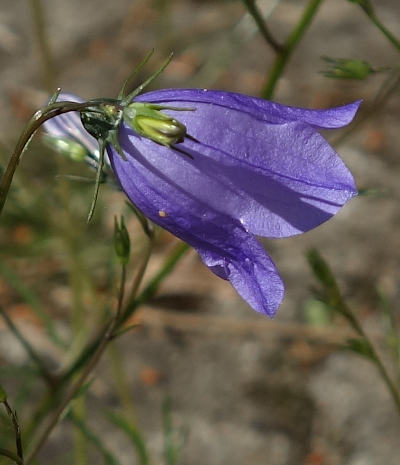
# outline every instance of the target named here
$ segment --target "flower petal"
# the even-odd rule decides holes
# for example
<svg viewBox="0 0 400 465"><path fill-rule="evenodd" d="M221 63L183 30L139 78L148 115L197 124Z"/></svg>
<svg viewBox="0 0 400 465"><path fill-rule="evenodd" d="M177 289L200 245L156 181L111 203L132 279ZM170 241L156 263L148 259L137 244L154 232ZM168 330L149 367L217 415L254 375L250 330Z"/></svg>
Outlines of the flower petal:
<svg viewBox="0 0 400 465"><path fill-rule="evenodd" d="M352 103L334 108L313 110L282 105L274 102L241 94L221 91L204 89L163 89L139 95L135 100L139 101L159 103L170 102L206 103L207 104L217 105L244 113L251 113L253 117L269 123L281 123L293 121L301 121L317 128L324 129L331 129L343 127L352 121L361 103L361 99Z"/></svg>
<svg viewBox="0 0 400 465"><path fill-rule="evenodd" d="M46 132L52 136L57 137L64 137L80 143L85 147L90 154L97 158L99 157L98 141L85 130L82 123L78 112L69 112L57 116L46 121L43 125ZM57 101L83 102L83 100L74 94L64 93L60 93ZM105 163L109 163L107 159Z"/></svg>
<svg viewBox="0 0 400 465"><path fill-rule="evenodd" d="M230 242L235 241L237 244L237 255L227 255L212 251L208 248L205 249L197 246L196 248L204 263L218 276L224 279L228 279L241 297L248 302L251 307L258 312L267 314L271 317L274 316L283 298L284 292L284 285L274 264L263 248L253 236L238 228L232 237L227 238L226 248L231 247Z"/></svg>
<svg viewBox="0 0 400 465"><path fill-rule="evenodd" d="M129 138L123 137L123 133L120 141L127 157L126 162L109 146L108 151L114 172L124 190L132 202L149 218L189 244L196 248L206 265L218 276L229 280L243 298L256 310L273 316L283 297L283 285L275 266L256 239L246 232L239 222L223 213L215 210L208 204L199 199L189 191L183 189L173 178L173 173L167 174L158 169L148 158L151 154L146 151L140 151L136 145L139 139L134 140L135 146L129 146ZM175 154L172 150L158 146L150 141L141 141L150 143L154 159L169 157L169 165L174 166L176 162L182 160L182 154Z"/></svg>
<svg viewBox="0 0 400 465"><path fill-rule="evenodd" d="M208 104L196 104L196 111L168 111L186 125L189 135L198 140L187 139L176 147L191 154L193 160L173 149L160 146L149 140L137 136L125 126L121 128L122 145L128 157L136 149L144 163L148 164L154 175L152 182L156 183L162 177L166 182L177 185L181 191L216 210L240 221L246 230L255 234L270 237L286 237L312 229L335 214L348 199L356 194L354 181L348 169L327 142L311 127L302 123L270 124L254 119L252 115ZM189 102L179 102L179 106L187 106Z"/></svg>

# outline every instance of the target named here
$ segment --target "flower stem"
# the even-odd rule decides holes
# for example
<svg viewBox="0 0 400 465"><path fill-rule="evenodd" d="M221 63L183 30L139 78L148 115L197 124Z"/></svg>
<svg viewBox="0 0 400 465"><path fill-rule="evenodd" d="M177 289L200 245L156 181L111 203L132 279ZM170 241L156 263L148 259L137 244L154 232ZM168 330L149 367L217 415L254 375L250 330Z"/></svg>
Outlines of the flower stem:
<svg viewBox="0 0 400 465"><path fill-rule="evenodd" d="M73 111L81 111L87 108L101 105L101 102L86 102L82 103L70 102L56 102L48 105L34 114L23 131L18 141L15 149L10 159L5 172L1 179L0 186L0 215L2 211L12 182L13 177L22 155L26 149L31 139L40 126L46 121L61 114Z"/></svg>
<svg viewBox="0 0 400 465"><path fill-rule="evenodd" d="M271 99L278 81L284 70L295 48L302 38L315 15L319 6L323 0L310 0L303 13L298 23L292 31L283 46L282 50L277 55L271 71L269 74L267 81L262 92L262 97L266 99Z"/></svg>
<svg viewBox="0 0 400 465"><path fill-rule="evenodd" d="M54 63L50 49L48 38L46 32L46 24L45 17L41 0L30 0L31 14L40 58L42 70L43 83L47 91L51 92L55 87L56 75Z"/></svg>
<svg viewBox="0 0 400 465"><path fill-rule="evenodd" d="M253 18L256 23L259 30L264 39L265 39L266 43L270 45L276 53L283 53L283 46L279 43L277 41L272 35L268 28L264 19L259 9L256 4L256 0L242 0L249 13Z"/></svg>
<svg viewBox="0 0 400 465"><path fill-rule="evenodd" d="M97 364L111 340L113 339L115 330L118 326L121 315L121 311L124 292L126 271L124 264L122 271L122 276L120 286L118 301L118 306L115 314L106 326L104 333L101 338L100 342L93 355L74 384L70 388L62 401L58 406L51 417L47 425L29 454L24 465L27 465L32 462L59 421L64 411L72 400L79 392L81 388Z"/></svg>
<svg viewBox="0 0 400 465"><path fill-rule="evenodd" d="M187 244L183 242L178 244L167 259L162 267L137 297L128 301L125 310L121 317L120 328L136 310L139 306L148 301L155 293L162 282L172 271L176 265L190 248L191 247Z"/></svg>
<svg viewBox="0 0 400 465"><path fill-rule="evenodd" d="M379 20L374 11L369 11L368 9L364 9L365 12L370 19L373 23L385 36L396 49L400 52L400 42L386 27L383 23Z"/></svg>
<svg viewBox="0 0 400 465"><path fill-rule="evenodd" d="M0 455L7 457L12 460L18 465L23 465L23 461L15 454L14 453L3 448L0 448Z"/></svg>
<svg viewBox="0 0 400 465"><path fill-rule="evenodd" d="M356 315L348 305L343 297L338 285L335 277L329 266L322 257L317 250L313 249L308 252L308 260L314 274L323 286L326 302L329 306L343 317L344 317L368 348L369 355L368 359L374 363L378 370L391 395L400 416L400 393L396 386L389 375L370 338L365 332Z"/></svg>
<svg viewBox="0 0 400 465"><path fill-rule="evenodd" d="M33 447L26 460L26 465L31 463L59 421L65 409L71 401L79 392L81 388L97 364L110 342L114 339L116 330L117 330L122 318L123 303L124 297L124 292L126 281L126 265L122 263L121 273L121 277L118 295L118 302L116 312L104 329L100 337L99 341L96 341L96 345L90 353L91 357L75 383L69 389L61 402L55 410L50 419L47 425ZM63 378L64 382L70 378ZM143 271L141 276L145 275ZM149 262L147 258L146 264Z"/></svg>
<svg viewBox="0 0 400 465"><path fill-rule="evenodd" d="M12 409L7 400L6 398L5 400L1 401L4 405L8 415L10 418L12 422L14 428L16 445L17 455L17 456L21 463L24 463L23 458L23 452L21 436L21 431L18 420L16 412Z"/></svg>

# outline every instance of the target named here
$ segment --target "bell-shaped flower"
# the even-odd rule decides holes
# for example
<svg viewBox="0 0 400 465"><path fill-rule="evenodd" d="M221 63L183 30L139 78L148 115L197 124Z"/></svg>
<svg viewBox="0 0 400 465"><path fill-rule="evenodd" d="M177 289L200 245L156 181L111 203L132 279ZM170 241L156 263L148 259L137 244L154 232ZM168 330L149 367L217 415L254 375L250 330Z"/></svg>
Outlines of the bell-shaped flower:
<svg viewBox="0 0 400 465"><path fill-rule="evenodd" d="M314 110L290 107L240 94L203 89L169 89L140 94L126 109L125 118L119 129L119 144L125 157L121 156L113 146L107 145L109 161L122 189L128 197L147 217L194 247L206 265L218 276L229 281L240 295L257 311L273 316L283 299L284 287L276 267L254 235L272 238L282 238L306 232L329 219L357 192L352 175L338 155L320 134L318 130L339 128L352 122L360 102L324 110ZM51 134L58 130L58 134L80 141L88 140L87 148L92 147L91 136L73 133L80 123L78 115L69 114L56 117L46 123L46 130ZM65 122L72 119L75 123L68 126Z"/></svg>

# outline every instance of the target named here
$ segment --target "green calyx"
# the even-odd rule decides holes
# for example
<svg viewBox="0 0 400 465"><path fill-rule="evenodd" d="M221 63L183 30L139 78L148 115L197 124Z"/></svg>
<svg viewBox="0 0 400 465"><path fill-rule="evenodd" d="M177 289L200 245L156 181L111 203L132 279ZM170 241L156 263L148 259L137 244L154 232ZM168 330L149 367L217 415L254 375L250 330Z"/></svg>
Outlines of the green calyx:
<svg viewBox="0 0 400 465"><path fill-rule="evenodd" d="M355 59L345 59L339 58L321 57L328 64L330 68L326 71L323 72L325 77L340 79L352 79L363 80L367 78L372 73L376 72L369 63L363 60Z"/></svg>
<svg viewBox="0 0 400 465"><path fill-rule="evenodd" d="M133 102L123 109L123 121L132 128L136 133L157 143L169 147L183 140L186 135L186 126L172 116L166 114L161 111L166 109L178 111L193 111L193 108L181 108L162 106L154 104L141 102Z"/></svg>

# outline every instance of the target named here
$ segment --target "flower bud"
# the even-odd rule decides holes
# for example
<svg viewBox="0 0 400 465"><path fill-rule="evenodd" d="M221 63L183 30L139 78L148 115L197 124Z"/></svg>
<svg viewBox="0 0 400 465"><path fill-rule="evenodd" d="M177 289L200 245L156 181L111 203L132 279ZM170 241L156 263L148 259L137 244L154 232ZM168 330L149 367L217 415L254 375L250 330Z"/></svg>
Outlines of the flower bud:
<svg viewBox="0 0 400 465"><path fill-rule="evenodd" d="M43 139L46 144L58 152L67 157L75 161L81 162L86 160L86 158L89 154L88 150L80 143L68 138L62 137L55 137L44 133Z"/></svg>
<svg viewBox="0 0 400 465"><path fill-rule="evenodd" d="M130 239L128 231L125 225L124 217L121 215L121 220L119 225L116 216L114 222L114 246L116 254L119 260L123 264L127 264L129 260L130 250Z"/></svg>
<svg viewBox="0 0 400 465"><path fill-rule="evenodd" d="M368 62L363 60L351 59L343 59L341 58L335 59L327 57L323 57L324 61L328 63L331 68L324 72L323 73L326 77L340 79L354 79L363 80L367 78L370 74L375 72Z"/></svg>
<svg viewBox="0 0 400 465"><path fill-rule="evenodd" d="M193 110L180 108L164 107L158 105L138 102L134 102L124 109L124 120L136 133L153 141L161 145L170 146L182 141L186 135L186 127L176 119L160 111L161 109L184 110Z"/></svg>

